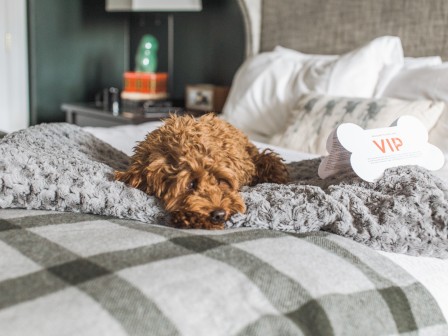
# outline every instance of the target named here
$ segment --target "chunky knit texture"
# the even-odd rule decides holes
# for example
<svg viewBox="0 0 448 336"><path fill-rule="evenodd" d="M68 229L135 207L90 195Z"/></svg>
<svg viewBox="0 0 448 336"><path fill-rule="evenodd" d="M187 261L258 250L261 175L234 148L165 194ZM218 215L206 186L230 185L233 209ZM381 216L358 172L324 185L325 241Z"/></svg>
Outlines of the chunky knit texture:
<svg viewBox="0 0 448 336"><path fill-rule="evenodd" d="M245 187L242 191L247 207L247 213L234 215L226 224L228 229L235 227L251 227L302 233L321 230L351 238L356 241L380 250L410 254L448 258L448 185L422 168L407 166L387 170L382 178L374 183L365 182L351 172L330 179L322 180L316 175L320 159L291 163L289 167L294 182L286 185L262 184L252 187ZM43 124L10 134L0 141L0 208L26 208L89 213L137 220L154 224L165 224L170 220L155 198L112 179L112 172L116 169L124 169L130 160L127 156L74 125L62 124Z"/></svg>

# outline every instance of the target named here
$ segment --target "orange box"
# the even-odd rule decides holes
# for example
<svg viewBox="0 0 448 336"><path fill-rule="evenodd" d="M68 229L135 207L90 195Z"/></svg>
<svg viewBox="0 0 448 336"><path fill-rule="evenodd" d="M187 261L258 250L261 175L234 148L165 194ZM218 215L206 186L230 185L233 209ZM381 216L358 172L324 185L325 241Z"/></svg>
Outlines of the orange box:
<svg viewBox="0 0 448 336"><path fill-rule="evenodd" d="M167 87L168 73L155 73L133 72L124 72L124 91L129 92L151 94L167 94Z"/></svg>

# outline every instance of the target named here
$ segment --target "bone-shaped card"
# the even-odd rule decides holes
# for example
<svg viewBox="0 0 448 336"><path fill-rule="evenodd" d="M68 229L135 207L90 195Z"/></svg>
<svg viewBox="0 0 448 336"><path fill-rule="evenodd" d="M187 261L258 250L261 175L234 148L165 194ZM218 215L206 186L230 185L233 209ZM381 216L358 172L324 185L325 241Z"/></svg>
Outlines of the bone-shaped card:
<svg viewBox="0 0 448 336"><path fill-rule="evenodd" d="M344 123L337 127L328 138L326 145L329 155L322 160L318 172L319 176L324 179L335 174L347 171L352 169L361 178L369 182L373 182L381 177L385 169L406 165L418 165L430 170L438 170L444 165L444 156L441 150L428 142L428 133L425 127L417 118L410 116L403 116L398 119L389 127L365 130L353 123Z"/></svg>

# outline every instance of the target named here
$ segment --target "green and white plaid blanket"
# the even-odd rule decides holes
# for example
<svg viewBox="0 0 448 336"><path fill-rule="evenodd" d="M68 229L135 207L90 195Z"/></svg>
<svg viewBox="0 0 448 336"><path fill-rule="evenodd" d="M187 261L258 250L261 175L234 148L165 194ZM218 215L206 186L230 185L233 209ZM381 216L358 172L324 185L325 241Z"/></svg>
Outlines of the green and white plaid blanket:
<svg viewBox="0 0 448 336"><path fill-rule="evenodd" d="M324 232L302 234L256 229L239 229L220 231L186 231L128 220L84 214L11 209L0 211L0 335L270 335L448 335L448 327L435 300L423 286L401 268L375 251L345 238Z"/></svg>

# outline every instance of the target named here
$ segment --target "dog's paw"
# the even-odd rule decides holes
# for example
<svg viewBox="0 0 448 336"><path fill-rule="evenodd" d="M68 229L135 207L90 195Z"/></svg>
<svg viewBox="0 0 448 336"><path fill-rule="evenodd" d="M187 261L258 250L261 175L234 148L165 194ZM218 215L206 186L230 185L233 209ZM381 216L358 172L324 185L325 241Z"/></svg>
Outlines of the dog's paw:
<svg viewBox="0 0 448 336"><path fill-rule="evenodd" d="M253 185L260 183L273 183L284 184L289 181L289 174L285 164L278 154L268 149L265 150L255 158L256 174L253 179L252 184Z"/></svg>

